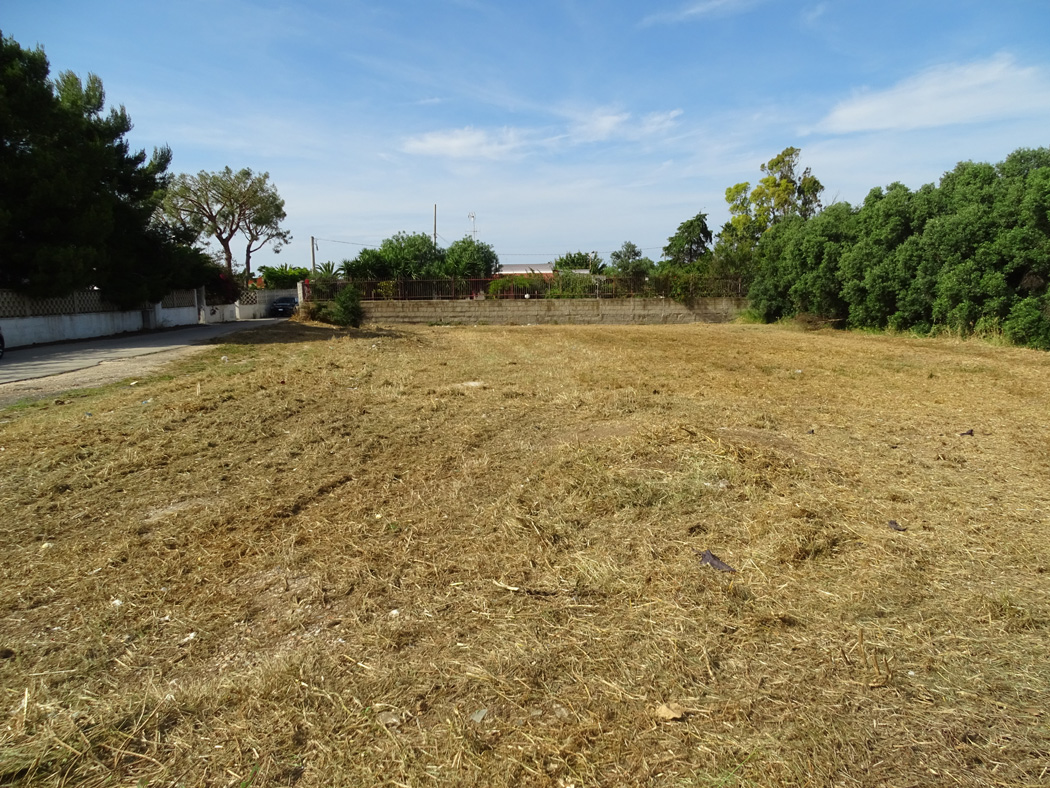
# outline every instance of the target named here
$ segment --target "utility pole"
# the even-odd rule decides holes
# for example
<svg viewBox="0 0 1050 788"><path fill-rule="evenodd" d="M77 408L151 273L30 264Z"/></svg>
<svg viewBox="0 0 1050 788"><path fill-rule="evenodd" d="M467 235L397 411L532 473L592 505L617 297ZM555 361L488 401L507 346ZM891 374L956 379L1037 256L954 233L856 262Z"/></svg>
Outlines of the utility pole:
<svg viewBox="0 0 1050 788"><path fill-rule="evenodd" d="M316 244L314 236L310 236L311 248L311 277L315 276L316 272L316 263L315 252Z"/></svg>
<svg viewBox="0 0 1050 788"><path fill-rule="evenodd" d="M437 246L437 203L434 206L434 219L433 242L436 249Z"/></svg>

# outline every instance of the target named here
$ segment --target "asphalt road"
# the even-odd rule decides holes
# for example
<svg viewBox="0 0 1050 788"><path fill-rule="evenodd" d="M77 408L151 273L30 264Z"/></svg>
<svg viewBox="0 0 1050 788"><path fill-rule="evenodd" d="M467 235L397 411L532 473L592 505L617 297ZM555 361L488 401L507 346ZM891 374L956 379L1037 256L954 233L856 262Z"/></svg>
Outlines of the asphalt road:
<svg viewBox="0 0 1050 788"><path fill-rule="evenodd" d="M8 349L0 361L0 384L29 380L89 368L107 361L121 360L203 343L227 334L277 323L280 319L266 318L217 324L190 326L153 332L132 334L63 343Z"/></svg>

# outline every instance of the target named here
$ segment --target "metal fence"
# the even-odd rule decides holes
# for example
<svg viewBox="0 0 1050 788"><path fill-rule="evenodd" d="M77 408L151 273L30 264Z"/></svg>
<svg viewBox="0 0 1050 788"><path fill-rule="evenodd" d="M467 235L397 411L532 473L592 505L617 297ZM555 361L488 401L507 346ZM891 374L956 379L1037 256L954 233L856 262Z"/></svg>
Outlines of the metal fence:
<svg viewBox="0 0 1050 788"><path fill-rule="evenodd" d="M332 300L342 288L352 285L357 288L363 301L546 298L667 298L684 301L707 297L744 297L747 292L747 283L739 278L714 278L695 275L661 275L644 278L611 277L569 273L538 273L525 275L511 275L481 279L454 278L433 280L420 279L341 281L316 281L304 284L304 298L308 301Z"/></svg>

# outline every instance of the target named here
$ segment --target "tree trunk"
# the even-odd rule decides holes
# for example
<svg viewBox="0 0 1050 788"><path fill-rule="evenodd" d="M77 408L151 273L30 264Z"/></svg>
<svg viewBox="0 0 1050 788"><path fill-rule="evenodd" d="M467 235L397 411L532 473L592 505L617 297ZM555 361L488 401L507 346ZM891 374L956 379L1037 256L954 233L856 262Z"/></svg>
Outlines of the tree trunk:
<svg viewBox="0 0 1050 788"><path fill-rule="evenodd" d="M230 247L229 240L221 237L217 237L222 248L225 261L228 273L232 279L233 273L233 258L232 251Z"/></svg>

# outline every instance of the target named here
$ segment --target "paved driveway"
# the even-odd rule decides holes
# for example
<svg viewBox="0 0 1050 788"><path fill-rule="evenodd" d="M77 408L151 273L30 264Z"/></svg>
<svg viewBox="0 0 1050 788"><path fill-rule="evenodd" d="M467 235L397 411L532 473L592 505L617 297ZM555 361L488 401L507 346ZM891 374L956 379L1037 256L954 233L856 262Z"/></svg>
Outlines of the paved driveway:
<svg viewBox="0 0 1050 788"><path fill-rule="evenodd" d="M120 360L198 344L232 333L278 323L278 319L267 318L218 324L191 326L148 333L123 335L64 343L8 349L0 363L0 384L33 379L84 369L108 361Z"/></svg>

